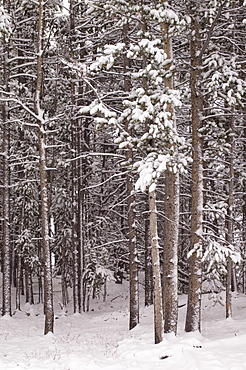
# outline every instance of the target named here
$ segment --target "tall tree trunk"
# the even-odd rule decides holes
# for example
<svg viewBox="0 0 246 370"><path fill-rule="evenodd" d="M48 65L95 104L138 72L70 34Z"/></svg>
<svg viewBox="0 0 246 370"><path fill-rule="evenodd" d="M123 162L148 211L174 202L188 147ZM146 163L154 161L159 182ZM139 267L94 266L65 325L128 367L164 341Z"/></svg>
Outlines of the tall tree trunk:
<svg viewBox="0 0 246 370"><path fill-rule="evenodd" d="M163 265L163 298L164 320L164 331L168 333L172 332L176 334L177 332L178 310L178 240L179 218L179 174L171 169L167 169L165 173L165 207L164 236ZM172 47L172 41L168 34L169 26L167 23L162 23L162 30L164 38L164 50L169 60L172 61L166 67L168 71L172 65L173 56ZM167 110L170 114L169 118L173 123L173 129L176 130L176 122L174 108L171 104L168 103ZM165 77L165 88L172 90L174 87L172 74L168 73L169 77ZM174 152L178 152L175 144L173 144L173 148Z"/></svg>
<svg viewBox="0 0 246 370"><path fill-rule="evenodd" d="M232 116L229 129L228 127L228 142L230 146L230 152L228 160L229 166L229 175L228 198L227 203L228 203L226 223L226 240L229 245L229 247L233 245L233 215L234 195L233 197L234 189L234 158L235 154L234 141L235 140L234 135L235 134L234 129L234 117ZM230 258L228 258L227 265L226 293L226 318L232 317L232 305L231 301L232 283L232 262Z"/></svg>
<svg viewBox="0 0 246 370"><path fill-rule="evenodd" d="M200 91L201 75L201 67L202 63L200 51L201 51L199 13L198 4L194 1L190 1L191 31L190 51L191 55L191 69L190 76L191 96L192 142L192 155L193 159L192 168L192 193L191 216L191 239L189 263L189 286L187 312L185 328L187 332L200 330L201 312L201 294L202 272L202 265L201 261L202 255L202 234L203 212L203 166L202 143L202 138L199 130L201 126L201 119L203 107L203 103L202 92Z"/></svg>
<svg viewBox="0 0 246 370"><path fill-rule="evenodd" d="M42 38L44 30L44 0L39 0L39 7L38 29L37 50L37 78L35 96L34 105L35 103L35 112L38 118L39 132L38 130L39 160L40 183L41 199L41 210L42 232L42 242L44 266L44 304L45 324L44 333L53 332L54 328L53 292L52 283L51 253L50 250L49 225L48 198L46 159L46 142L43 112L41 108L41 94L43 79L43 59Z"/></svg>
<svg viewBox="0 0 246 370"><path fill-rule="evenodd" d="M78 158L78 165L77 163L78 169L78 275L78 282L77 286L78 304L80 314L83 304L82 300L83 294L82 290L83 286L82 279L83 279L84 263L84 233L83 229L85 225L84 220L84 192L83 187L87 187L82 179L86 178L84 171L86 167L82 160ZM81 144L81 132L83 129L78 127L78 150L80 154L83 150L84 152L83 144Z"/></svg>
<svg viewBox="0 0 246 370"><path fill-rule="evenodd" d="M72 128L72 146L74 154L74 158L77 158L72 161L72 205L73 209L72 230L73 258L73 293L74 313L81 313L82 303L82 274L84 254L83 241L83 212L84 208L83 201L84 196L82 189L82 173L84 166L82 166L82 161L79 157L82 148L81 141L82 129L79 118L73 118L76 114L75 107L80 104L81 100L80 99L83 93L83 89L81 84L79 85L72 81L71 86L72 116L71 122ZM74 56L75 26L75 19L76 17L75 12L78 8L75 1L71 0L69 10L70 8L70 56L73 60ZM83 295L83 302L84 300L84 293ZM83 310L84 308L84 301L83 303Z"/></svg>
<svg viewBox="0 0 246 370"><path fill-rule="evenodd" d="M7 103L2 103L2 109L3 131L3 147L2 149L4 154L3 159L3 235L2 258L3 286L3 306L2 315L11 315L11 258L10 235L10 222L9 205L10 199L9 190L10 180L9 157L9 129L7 115ZM7 74L5 69L4 74ZM6 68L6 62L4 67Z"/></svg>
<svg viewBox="0 0 246 370"><path fill-rule="evenodd" d="M128 230L129 256L129 280L130 298L129 307L130 311L129 324L129 330L133 329L139 322L139 289L138 266L138 255L136 235L136 226L135 195L133 174L131 170L129 169L126 180L127 184L127 208ZM124 90L129 93L131 86L131 82L128 74L130 66L130 62L125 53L124 58ZM131 148L126 148L126 160L130 168L131 166L132 166L133 158L133 153ZM126 23L123 27L123 36L126 46L129 42L128 35L128 24ZM126 122L125 128L128 132L128 124Z"/></svg>
<svg viewBox="0 0 246 370"><path fill-rule="evenodd" d="M177 334L178 310L178 239L179 205L179 175L168 170L166 171L165 186L165 210L164 233L163 268L163 285L164 319L164 330L166 334L172 332Z"/></svg>
<svg viewBox="0 0 246 370"><path fill-rule="evenodd" d="M21 285L22 279L21 272L22 268L21 257L22 256L16 255L17 261L16 282L16 309L19 310L21 309L21 303L20 299L21 291Z"/></svg>
<svg viewBox="0 0 246 370"><path fill-rule="evenodd" d="M74 313L81 313L81 259L80 242L79 235L80 225L79 202L79 175L78 160L72 160L72 208L73 212L72 227L72 234L73 256L73 295ZM73 119L72 122L72 147L74 151L75 158L79 153L78 148L78 137L80 133L78 128L77 121ZM74 97L74 90L73 92L73 99Z"/></svg>
<svg viewBox="0 0 246 370"><path fill-rule="evenodd" d="M244 295L246 292L246 179L244 179L243 192L243 201L242 210L243 216L242 222L243 227L242 234L243 250L244 264L243 270L244 268L243 275L243 289ZM244 163L246 163L246 103L244 106L244 127L243 131L244 139L244 143L243 147L244 149L244 153L243 157L244 159Z"/></svg>
<svg viewBox="0 0 246 370"><path fill-rule="evenodd" d="M145 223L145 274L145 306L149 306L153 304L153 272L152 267L151 248L149 236L149 220L146 216ZM147 202L146 207L146 215L149 210L149 206Z"/></svg>
<svg viewBox="0 0 246 370"><path fill-rule="evenodd" d="M7 102L2 102L2 115L3 135L2 140L3 162L3 231L2 259L3 285L2 284L3 291L3 302L2 315L11 315L11 257L10 234L10 212L9 208L10 202L10 173L9 162L10 130L8 120L8 106ZM5 35L3 34L3 84L8 92L8 66L7 62L8 58L8 45L7 40ZM7 5L4 1L5 7Z"/></svg>
<svg viewBox="0 0 246 370"><path fill-rule="evenodd" d="M129 244L129 262L130 296L130 311L129 330L133 329L139 322L139 304L138 269L138 255L136 239L135 208L135 198L133 182L133 176L130 171L127 175L127 179L128 213L128 222ZM128 148L127 153L127 158L129 162L132 158L132 150Z"/></svg>
<svg viewBox="0 0 246 370"><path fill-rule="evenodd" d="M150 224L150 235L152 256L153 276L154 301L154 324L155 344L160 343L163 339L164 326L163 323L163 316L162 293L161 278L160 267L159 244L158 240L157 223L156 195L156 190L149 192L149 202L150 220L149 218Z"/></svg>

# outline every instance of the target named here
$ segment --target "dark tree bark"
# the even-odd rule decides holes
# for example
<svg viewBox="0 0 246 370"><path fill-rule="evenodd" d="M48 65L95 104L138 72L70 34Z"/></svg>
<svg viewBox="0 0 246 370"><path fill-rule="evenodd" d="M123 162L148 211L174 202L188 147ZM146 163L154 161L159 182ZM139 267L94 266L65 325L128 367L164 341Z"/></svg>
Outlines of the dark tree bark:
<svg viewBox="0 0 246 370"><path fill-rule="evenodd" d="M179 175L167 170L165 181L165 211L164 234L163 267L163 279L164 323L164 332L168 333L172 332L177 335L178 310L178 232L179 210Z"/></svg>
<svg viewBox="0 0 246 370"><path fill-rule="evenodd" d="M154 322L155 344L160 343L163 339L164 326L163 325L163 316L162 293L161 278L160 267L159 244L158 240L157 221L156 195L156 194L156 190L149 192L149 210L150 214L149 218L150 224L150 234L152 257L153 278L154 300Z"/></svg>
<svg viewBox="0 0 246 370"><path fill-rule="evenodd" d="M201 77L201 66L202 64L199 16L199 2L190 1L191 31L190 51L191 63L190 79L191 97L192 142L192 155L193 159L192 166L192 185L191 224L191 254L189 258L189 287L185 331L200 331L201 311L201 294L202 272L202 265L201 261L202 255L202 234L203 212L203 167L202 138L199 130L201 127L201 119L203 108L203 100L202 93L200 89Z"/></svg>
<svg viewBox="0 0 246 370"><path fill-rule="evenodd" d="M165 175L165 196L164 207L165 211L164 232L163 267L163 299L164 321L164 330L166 334L172 332L177 334L178 308L178 241L179 219L179 176L178 172L174 172L171 168L167 168ZM164 50L169 60L172 61L166 67L168 71L172 65L173 56L172 45L172 41L168 34L169 26L167 23L162 23L162 30L164 38ZM168 103L167 110L170 114L170 118L173 123L173 129L176 130L176 121L174 109L173 105ZM172 90L174 87L173 76L169 74L170 77L165 77L165 88ZM177 150L175 143L171 146L175 154Z"/></svg>
<svg viewBox="0 0 246 370"><path fill-rule="evenodd" d="M129 255L129 280L130 298L129 307L130 311L129 324L129 330L133 329L139 322L139 289L138 266L138 255L136 235L136 220L135 201L134 178L131 168L133 161L133 151L129 146L126 150L126 160L129 166L129 169L126 180L127 190L127 209L128 231ZM128 74L130 67L130 61L125 54L124 57L124 90L129 93L131 86L131 82ZM127 23L123 27L123 36L126 46L129 42L128 35L129 27ZM128 132L128 124L126 122L125 128Z"/></svg>
<svg viewBox="0 0 246 370"><path fill-rule="evenodd" d="M2 116L3 134L2 141L3 139L2 149L4 154L3 157L3 234L2 257L3 287L3 304L2 315L11 315L11 257L10 234L10 212L9 208L10 196L10 179L9 156L9 140L10 130L8 122L8 106L7 102L2 102ZM7 88L8 85L8 77L7 64L8 52L7 43L4 36L3 37L4 50L3 57L3 75L4 83Z"/></svg>
<svg viewBox="0 0 246 370"><path fill-rule="evenodd" d="M71 114L72 138L72 146L74 157L71 167L72 185L72 202L73 212L72 229L73 259L74 264L73 275L73 293L74 313L78 312L81 313L82 307L85 312L85 299L86 289L83 289L84 251L84 247L85 201L84 203L85 193L83 188L86 188L86 162L87 161L79 157L83 151L89 149L86 147L87 133L87 122L75 117L78 111L76 107L83 105L84 83L81 81L77 82L72 80L71 85L71 94L72 110ZM79 41L76 38L76 19L78 18L81 8L77 2L72 0L69 7L70 17L70 40L69 51L71 60L75 58L79 59L83 56L80 51L74 52L74 43Z"/></svg>
<svg viewBox="0 0 246 370"><path fill-rule="evenodd" d="M242 207L243 219L243 227L242 234L243 238L242 239L244 247L243 250L244 259L246 255L246 179L244 179L243 192L243 203ZM246 164L246 105L245 103L244 114L244 127L243 131L244 135L244 144L243 146L244 150L244 154L243 159L244 157L244 161ZM246 262L244 261L243 281L243 292L246 293Z"/></svg>
<svg viewBox="0 0 246 370"><path fill-rule="evenodd" d="M10 129L8 119L9 119L8 104L7 102L2 102L2 125L3 129L2 136L3 165L3 190L2 197L3 195L2 204L3 231L2 252L2 264L3 282L2 287L3 297L2 295L3 302L2 315L11 315L11 256L10 233L10 168L9 163L10 141ZM2 37L3 50L2 51L2 61L3 69L2 82L7 92L9 91L9 68L8 64L9 50L9 46L7 37L3 32ZM9 5L8 1L4 1L3 5L7 8Z"/></svg>
<svg viewBox="0 0 246 370"><path fill-rule="evenodd" d="M16 275L16 309L19 310L21 309L21 303L20 298L21 292L22 274L21 275L22 269L21 257L18 255L16 256L17 262L16 270L17 268Z"/></svg>
<svg viewBox="0 0 246 370"><path fill-rule="evenodd" d="M234 139L235 141L234 122L234 118L232 114L232 116L229 125L227 132L228 136L228 143L230 146L230 151L228 160L229 166L228 192L227 204L228 204L226 220L226 240L229 245L229 249L233 244L233 219L234 197L234 164L235 150L235 146ZM232 276L233 278L232 269L233 268L230 256L227 261L227 267L226 290L226 318L232 317L232 304L231 300L232 286Z"/></svg>
<svg viewBox="0 0 246 370"><path fill-rule="evenodd" d="M43 43L44 21L44 1L40 0L39 3L38 28L37 47L37 77L34 103L35 113L37 117L39 129L38 131L39 161L40 184L41 200L41 211L42 233L43 260L44 262L44 305L45 323L44 334L54 331L54 319L53 298L52 275L49 228L49 215L48 206L49 200L48 195L46 161L46 138L43 113L44 113L41 107L41 96L43 80Z"/></svg>
<svg viewBox="0 0 246 370"><path fill-rule="evenodd" d="M130 296L130 313L129 330L133 329L139 322L139 299L138 276L138 255L136 239L136 231L135 220L136 216L135 213L135 197L133 183L133 175L130 173L128 173L127 178L127 185L128 207L128 222L129 244L129 262ZM131 149L127 149L127 158L129 162L132 158L132 153Z"/></svg>
<svg viewBox="0 0 246 370"><path fill-rule="evenodd" d="M145 274L145 306L149 306L153 304L153 273L152 264L151 251L151 247L149 235L149 218L146 217L145 222ZM149 210L149 206L147 202L146 209L146 215Z"/></svg>

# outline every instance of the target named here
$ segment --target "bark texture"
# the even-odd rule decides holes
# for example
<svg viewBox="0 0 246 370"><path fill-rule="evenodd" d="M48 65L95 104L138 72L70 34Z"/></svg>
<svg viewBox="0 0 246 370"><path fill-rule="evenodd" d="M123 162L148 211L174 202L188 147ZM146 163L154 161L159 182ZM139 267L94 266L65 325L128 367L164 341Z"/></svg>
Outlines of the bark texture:
<svg viewBox="0 0 246 370"><path fill-rule="evenodd" d="M139 322L139 289L138 266L138 255L136 235L136 221L135 198L134 181L133 174L131 170L132 163L133 159L133 151L129 146L126 150L126 160L129 166L129 170L127 176L127 217L128 223L129 257L129 263L130 297L130 305L129 330L133 329ZM131 81L128 74L130 67L130 61L126 54L124 54L124 91L129 92L131 88ZM129 44L129 38L128 34L129 30L129 26L126 22L123 27L123 38L126 45ZM126 131L130 131L126 121L125 127Z"/></svg>
<svg viewBox="0 0 246 370"><path fill-rule="evenodd" d="M43 112L41 108L41 94L43 79L43 71L42 73L43 63L42 36L44 29L44 1L40 0L39 3L38 36L37 43L37 76L35 96L34 105L35 103L35 112L38 118L39 132L38 138L39 152L39 166L40 180L41 202L41 211L42 233L43 260L44 262L44 305L45 323L44 334L54 331L54 321L53 298L52 276L51 259L50 247L49 228L48 192L47 183L46 156L46 142Z"/></svg>
<svg viewBox="0 0 246 370"><path fill-rule="evenodd" d="M127 176L127 184L128 206L128 221L129 243L129 268L130 290L130 309L129 330L133 329L139 322L139 294L138 271L138 255L136 239L135 214L135 196L134 191L132 174L130 172ZM129 149L128 157L131 154L131 150Z"/></svg>
<svg viewBox="0 0 246 370"><path fill-rule="evenodd" d="M228 160L229 166L228 192L228 198L227 203L228 203L226 223L226 240L229 245L233 246L233 217L234 195L233 197L234 191L234 160L235 152L234 137L235 131L234 133L234 128L233 115L228 128L227 134L228 132L228 143L230 146L230 151ZM231 300L232 284L232 262L230 258L228 258L227 265L226 291L226 318L232 317L232 304Z"/></svg>
<svg viewBox="0 0 246 370"><path fill-rule="evenodd" d="M152 190L149 194L149 200L150 222L150 235L152 256L153 278L154 300L154 322L155 344L160 343L163 339L164 326L163 325L163 316L162 293L161 279L160 268L160 264L159 247L157 227L157 220L156 197L156 192Z"/></svg>
<svg viewBox="0 0 246 370"><path fill-rule="evenodd" d="M163 267L163 298L164 320L164 331L168 333L172 332L176 334L177 332L178 310L178 243L179 218L179 174L172 171L172 169L168 168L165 173L165 210L164 233ZM172 65L173 56L172 49L172 41L168 33L169 31L169 25L166 23L161 25L164 38L164 50L170 62L166 67L169 72L165 80L165 88L171 90L174 88L173 77L169 70ZM176 130L176 120L173 104L167 104L167 110L169 113L169 118L173 124L173 129ZM174 153L174 160L177 149L175 144L170 144L170 148Z"/></svg>
<svg viewBox="0 0 246 370"><path fill-rule="evenodd" d="M199 21L199 11L197 2L191 1L190 4L191 26L191 39L190 43L191 65L190 79L191 95L192 144L192 155L193 159L192 168L192 193L191 216L191 254L189 260L189 286L187 312L185 328L187 332L200 330L201 314L201 299L202 265L201 261L202 255L202 235L203 213L203 167L202 138L199 130L201 127L201 120L203 108L203 100L200 88L201 78L201 67L202 63L201 54L200 26Z"/></svg>
<svg viewBox="0 0 246 370"><path fill-rule="evenodd" d="M3 162L3 190L2 197L3 195L2 206L3 227L2 254L2 264L3 282L2 287L3 297L2 295L3 300L2 315L11 315L11 257L10 234L10 211L9 207L10 203L10 171L9 162L10 130L8 120L9 113L8 112L8 103L3 101L2 106L2 115L3 135L2 140ZM6 87L7 92L9 90L8 85L8 55L8 44L5 35L2 36L3 40L3 83ZM5 6L9 5L5 3Z"/></svg>
<svg viewBox="0 0 246 370"><path fill-rule="evenodd" d="M11 258L10 235L10 224L9 207L10 197L9 190L10 180L9 157L9 129L7 119L7 104L3 103L2 109L3 127L3 154L4 152L3 161L3 234L2 257L3 286L3 304L2 315L11 315Z"/></svg>
<svg viewBox="0 0 246 370"><path fill-rule="evenodd" d="M151 251L151 247L149 237L149 220L147 217L145 220L145 306L149 306L153 304L153 273L152 264ZM149 209L148 202L146 205L146 215Z"/></svg>
<svg viewBox="0 0 246 370"><path fill-rule="evenodd" d="M178 263L178 232L179 210L179 175L167 170L166 174L165 185L165 211L164 234L163 269L163 285L164 319L164 329L165 333L172 333L177 334L178 308L178 273L177 269Z"/></svg>

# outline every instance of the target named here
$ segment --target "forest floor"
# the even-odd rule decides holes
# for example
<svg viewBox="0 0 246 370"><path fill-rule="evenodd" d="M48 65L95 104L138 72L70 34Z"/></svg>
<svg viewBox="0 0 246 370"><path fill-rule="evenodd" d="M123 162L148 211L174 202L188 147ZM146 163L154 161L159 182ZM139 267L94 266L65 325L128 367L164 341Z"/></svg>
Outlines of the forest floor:
<svg viewBox="0 0 246 370"><path fill-rule="evenodd" d="M93 300L89 312L81 314L73 314L72 304L66 308L67 312L62 311L59 304L61 296L57 279L54 298L55 306L55 333L44 336L43 332L44 318L42 312L42 305L37 304L33 305L23 304L21 311L16 312L12 317L0 317L0 369L58 370L124 370L128 369L141 370L235 370L246 369L246 296L239 294L233 294L233 319L225 319L225 307L205 293L202 298L202 334L196 333L184 333L184 323L186 311L186 306L179 308L179 329L177 338L167 334L162 343L155 346L153 330L153 307L144 307L141 294L141 301L140 324L134 329L128 332L128 281L122 284L109 283L106 303L101 298ZM186 302L187 297L183 295L179 297L181 306Z"/></svg>

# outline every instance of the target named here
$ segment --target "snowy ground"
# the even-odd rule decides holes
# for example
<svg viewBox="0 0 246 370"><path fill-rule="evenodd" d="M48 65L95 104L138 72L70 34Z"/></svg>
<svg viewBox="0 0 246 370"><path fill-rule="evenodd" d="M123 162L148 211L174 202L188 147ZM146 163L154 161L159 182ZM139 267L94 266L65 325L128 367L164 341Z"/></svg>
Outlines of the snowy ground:
<svg viewBox="0 0 246 370"><path fill-rule="evenodd" d="M213 300L209 299L208 295L203 295L202 326L202 334L185 334L183 330L186 307L179 308L179 333L177 338L170 336L165 337L163 342L157 345L153 345L153 316L152 307L144 308L142 304L139 326L130 332L128 330L128 292L127 281L122 285L109 283L107 300L104 304L100 298L91 303L91 312L78 315L72 314L72 306L68 308L68 314L64 314L59 307L60 294L58 290L55 294L55 306L56 310L55 333L43 337L43 318L41 305L35 305L31 307L27 304L11 318L0 318L0 370L11 369L48 370L124 370L128 369L141 370L218 370L235 370L246 369L246 297L242 295L235 295L233 299L233 319L224 320L224 307L220 304L213 306ZM186 297L181 295L180 304L185 303Z"/></svg>

